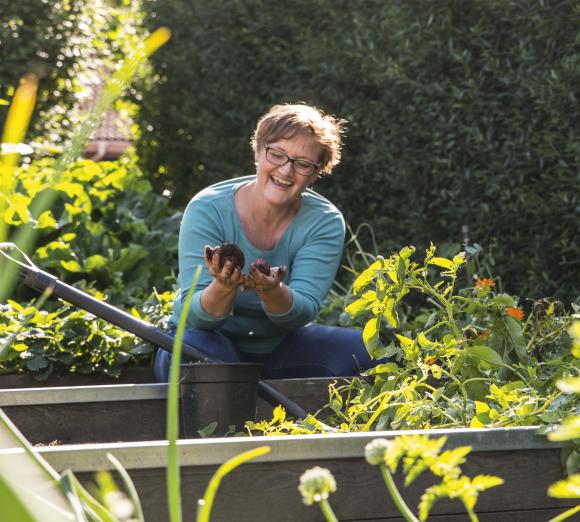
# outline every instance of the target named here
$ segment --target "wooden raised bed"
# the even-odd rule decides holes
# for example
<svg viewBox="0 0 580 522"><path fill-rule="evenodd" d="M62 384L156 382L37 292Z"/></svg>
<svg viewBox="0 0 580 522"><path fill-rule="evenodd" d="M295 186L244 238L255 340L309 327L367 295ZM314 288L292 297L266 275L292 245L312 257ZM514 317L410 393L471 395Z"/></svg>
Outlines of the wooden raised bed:
<svg viewBox="0 0 580 522"><path fill-rule="evenodd" d="M89 386L34 388L0 389L0 406L32 444L60 444L160 440L165 438L165 428L167 384L150 383L146 384L105 384ZM328 384L336 379L319 378L315 379L295 379L268 381L280 391L292 398L308 411L315 412L328 401ZM271 419L272 407L265 401L258 399L256 419Z"/></svg>
<svg viewBox="0 0 580 522"><path fill-rule="evenodd" d="M179 442L183 498L184 520L194 520L195 501L202 495L213 472L227 459L253 447L268 445L272 447L271 453L243 465L225 478L218 492L212 520L244 522L306 522L323 520L318 507L303 506L297 488L300 475L308 468L318 465L329 468L337 480L338 492L330 497L333 507L340 521L390 521L402 520L387 494L378 468L367 465L363 457L365 445L376 437L390 438L404 432L353 433L353 434L184 440ZM462 470L469 476L483 473L500 475L506 483L481 494L476 510L482 522L524 522L545 521L574 504L574 500L562 501L548 497L546 491L549 485L562 477L559 446L536 434L534 428L432 430L417 432L433 436L448 435L447 448L468 444L474 448ZM106 458L107 451L113 453L128 470L137 487L144 509L146 520L156 522L168 521L165 482L166 442L159 441L109 444L68 445L39 448L40 453L59 471L69 468L85 483L92 481L95 470L112 468ZM460 501L442 501L435 506L431 520L450 521L468 520ZM416 511L420 493L432 482L426 472L408 490L400 486L408 503Z"/></svg>

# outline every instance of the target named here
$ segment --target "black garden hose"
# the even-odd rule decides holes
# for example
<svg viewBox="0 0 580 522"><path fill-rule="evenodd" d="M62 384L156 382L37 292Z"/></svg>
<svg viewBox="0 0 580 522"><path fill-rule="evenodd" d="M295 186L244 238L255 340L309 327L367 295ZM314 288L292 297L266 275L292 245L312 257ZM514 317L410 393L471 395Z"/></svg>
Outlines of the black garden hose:
<svg viewBox="0 0 580 522"><path fill-rule="evenodd" d="M25 284L33 289L43 292L48 289L57 297L83 309L106 321L115 325L130 333L171 353L173 349L174 337L150 324L135 317L109 304L98 300L84 292L62 282L50 274L39 269L27 259L28 264L20 262L2 252L9 259L20 265L19 274ZM297 418L305 418L307 414L304 409L270 385L261 380L258 383L258 395L273 406L282 405L290 416ZM196 347L184 342L182 346L182 353L184 357L193 361L224 362L216 358L208 356Z"/></svg>

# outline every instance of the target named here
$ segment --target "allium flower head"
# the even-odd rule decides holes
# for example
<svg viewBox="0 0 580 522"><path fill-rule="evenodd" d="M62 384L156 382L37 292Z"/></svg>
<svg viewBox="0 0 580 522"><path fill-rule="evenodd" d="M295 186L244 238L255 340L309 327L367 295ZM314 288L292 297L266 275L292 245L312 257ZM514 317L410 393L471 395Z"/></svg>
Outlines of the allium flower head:
<svg viewBox="0 0 580 522"><path fill-rule="evenodd" d="M367 444L365 448L365 457L368 463L372 465L378 465L385 462L386 452L390 445L389 441L385 439L375 439Z"/></svg>
<svg viewBox="0 0 580 522"><path fill-rule="evenodd" d="M300 478L300 484L298 488L302 496L304 504L311 505L315 502L328 499L329 494L336 491L336 482L331 472L327 469L316 466L304 472Z"/></svg>

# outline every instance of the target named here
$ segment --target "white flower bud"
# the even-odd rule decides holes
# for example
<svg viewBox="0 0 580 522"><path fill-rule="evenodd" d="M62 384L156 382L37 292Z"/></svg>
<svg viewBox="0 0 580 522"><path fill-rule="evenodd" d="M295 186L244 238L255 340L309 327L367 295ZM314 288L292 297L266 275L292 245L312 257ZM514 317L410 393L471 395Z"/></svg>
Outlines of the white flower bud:
<svg viewBox="0 0 580 522"><path fill-rule="evenodd" d="M327 469L316 466L304 472L300 478L300 484L298 488L302 495L303 501L306 505L311 505L315 502L319 502L324 499L328 498L330 493L336 492L336 482L331 472Z"/></svg>
<svg viewBox="0 0 580 522"><path fill-rule="evenodd" d="M365 457L368 463L372 465L378 465L385 462L386 456L386 452L390 445L389 441L385 439L375 439L367 444L365 448Z"/></svg>

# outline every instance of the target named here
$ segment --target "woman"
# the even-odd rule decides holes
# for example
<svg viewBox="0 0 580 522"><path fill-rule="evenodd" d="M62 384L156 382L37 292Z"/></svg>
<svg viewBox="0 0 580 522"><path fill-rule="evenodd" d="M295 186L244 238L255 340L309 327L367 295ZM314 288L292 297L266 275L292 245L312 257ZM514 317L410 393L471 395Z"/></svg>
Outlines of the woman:
<svg viewBox="0 0 580 522"><path fill-rule="evenodd" d="M345 227L343 217L335 206L309 188L322 173L329 173L339 163L343 122L308 105L276 105L259 120L251 142L255 157L256 175L238 178L214 184L198 193L187 206L180 231L179 246L179 290L176 296L171 324L177 325L196 267L205 264L189 310L184 341L225 362L260 362L264 364L262 374L263 378L286 378L354 375L371 365L360 331L335 327L309 325L318 312L337 272L344 242ZM251 266L247 274L227 260L220 270L220 255L212 255L211 247L227 242L238 244L249 263L261 257L274 268L268 276ZM155 364L156 377L160 381L167 381L170 357L168 352L159 349Z"/></svg>

